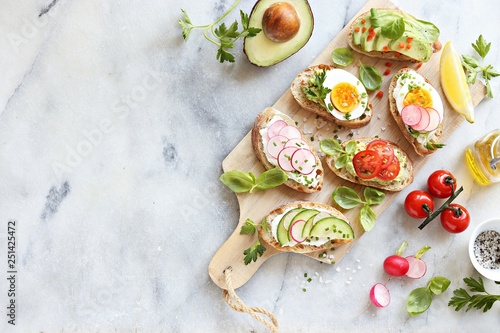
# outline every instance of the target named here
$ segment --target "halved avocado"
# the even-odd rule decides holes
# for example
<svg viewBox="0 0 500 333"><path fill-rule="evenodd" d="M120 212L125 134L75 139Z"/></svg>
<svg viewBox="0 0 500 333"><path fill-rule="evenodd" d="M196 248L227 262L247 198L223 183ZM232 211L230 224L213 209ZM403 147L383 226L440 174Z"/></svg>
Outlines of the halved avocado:
<svg viewBox="0 0 500 333"><path fill-rule="evenodd" d="M314 18L309 4L307 0L258 0L255 4L249 17L249 26L262 29L264 30L253 37L246 37L244 40L244 52L251 63L255 65L264 67L273 65L282 61L299 51L310 39L314 26ZM285 8L283 12L290 15L292 22L285 27L280 25L283 21L280 17L276 17L280 11L272 11L279 6ZM268 29L263 24L264 20L274 25ZM284 36L281 41L275 41L277 37ZM295 24L297 20L299 23L298 30ZM270 15L274 16L269 20ZM273 34L268 32L272 30Z"/></svg>

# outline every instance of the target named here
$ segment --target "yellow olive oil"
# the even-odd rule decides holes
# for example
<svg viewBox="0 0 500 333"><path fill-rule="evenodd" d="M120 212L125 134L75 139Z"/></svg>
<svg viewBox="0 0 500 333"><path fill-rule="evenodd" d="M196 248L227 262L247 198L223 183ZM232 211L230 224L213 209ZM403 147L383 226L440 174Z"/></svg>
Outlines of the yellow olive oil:
<svg viewBox="0 0 500 333"><path fill-rule="evenodd" d="M489 163L495 158L500 157L500 128L489 133L477 141L472 145L466 148L465 155L466 161L471 174L478 183L484 185L489 185L493 183L500 182L500 162L494 166Z"/></svg>

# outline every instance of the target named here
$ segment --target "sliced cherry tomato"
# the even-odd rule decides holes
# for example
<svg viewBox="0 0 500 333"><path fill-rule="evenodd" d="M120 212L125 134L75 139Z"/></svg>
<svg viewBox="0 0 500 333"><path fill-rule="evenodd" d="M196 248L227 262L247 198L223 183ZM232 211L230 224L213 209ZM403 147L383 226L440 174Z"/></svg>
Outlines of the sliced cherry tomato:
<svg viewBox="0 0 500 333"><path fill-rule="evenodd" d="M392 146L385 141L381 139L377 139L377 140L372 141L367 145L367 149L373 150L379 153L379 154L382 159L382 164L381 168L383 169L388 167L390 165L394 158L394 150Z"/></svg>
<svg viewBox="0 0 500 333"><path fill-rule="evenodd" d="M376 177L380 171L382 163L381 162L381 158L379 154L375 151L371 150L363 150L354 155L353 159L353 163L354 169L356 173L360 178L365 179L370 179Z"/></svg>
<svg viewBox="0 0 500 333"><path fill-rule="evenodd" d="M380 180L385 181L390 181L394 179L398 176L400 169L400 163L398 159L399 158L394 157L391 164L385 168L381 168L381 170L377 176Z"/></svg>
<svg viewBox="0 0 500 333"><path fill-rule="evenodd" d="M451 233L458 233L462 232L467 229L470 223L470 215L468 211L464 207L459 204L451 203L440 215L441 223L444 229Z"/></svg>
<svg viewBox="0 0 500 333"><path fill-rule="evenodd" d="M428 216L428 212L432 212L434 209L434 201L430 194L424 191L418 190L414 190L408 194L405 200L404 205L406 211L411 217L416 218L424 218Z"/></svg>
<svg viewBox="0 0 500 333"><path fill-rule="evenodd" d="M452 195L453 191L456 187L456 180L454 176L448 171L444 170L437 170L430 175L427 181L428 188L428 192L435 197L440 198L447 198Z"/></svg>

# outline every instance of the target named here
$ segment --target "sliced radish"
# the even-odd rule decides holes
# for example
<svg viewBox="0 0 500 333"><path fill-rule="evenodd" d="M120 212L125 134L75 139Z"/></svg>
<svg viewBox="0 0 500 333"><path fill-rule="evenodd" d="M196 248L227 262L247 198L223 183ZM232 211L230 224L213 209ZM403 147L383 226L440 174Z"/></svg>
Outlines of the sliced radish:
<svg viewBox="0 0 500 333"><path fill-rule="evenodd" d="M307 238L303 236L303 231L305 224L306 226L306 221L301 219L294 222L292 224L289 229L290 236L295 242L300 243L304 242Z"/></svg>
<svg viewBox="0 0 500 333"><path fill-rule="evenodd" d="M418 106L413 104L409 104L404 107L401 112L401 116L402 120L406 125L411 126L417 125L420 121L422 117L422 108Z"/></svg>
<svg viewBox="0 0 500 333"><path fill-rule="evenodd" d="M409 264L409 269L407 273L406 274L408 277L417 279L422 277L426 274L427 267L424 261L420 259L424 253L428 251L431 247L427 245L426 245L419 250L415 256L411 256L407 257L406 258Z"/></svg>
<svg viewBox="0 0 500 333"><path fill-rule="evenodd" d="M281 120L278 120L268 127L268 137L271 138L279 134L280 130L284 127L288 126L288 125L285 121Z"/></svg>
<svg viewBox="0 0 500 333"><path fill-rule="evenodd" d="M424 276L426 272L427 268L427 267L424 261L415 257L416 256L410 256L405 258L408 260L409 265L409 269L406 275L411 278L418 279Z"/></svg>
<svg viewBox="0 0 500 333"><path fill-rule="evenodd" d="M310 150L306 149L297 149L294 153L291 158L291 163L293 168L297 171L302 174L307 175L313 172L315 168L316 164L316 160L314 154Z"/></svg>
<svg viewBox="0 0 500 333"><path fill-rule="evenodd" d="M293 166L292 165L292 155L299 149L295 147L284 147L279 153L277 158L279 167L284 171L286 172L290 172L295 170Z"/></svg>
<svg viewBox="0 0 500 333"><path fill-rule="evenodd" d="M415 125L411 126L413 129L418 131L423 130L429 125L430 120L430 116L429 112L424 108L419 106L415 106L421 109L421 114L422 116L419 122Z"/></svg>
<svg viewBox="0 0 500 333"><path fill-rule="evenodd" d="M284 127L279 131L279 135L281 135L286 137L289 139L291 139L298 138L298 139L302 138L301 134L297 127L290 125L288 125Z"/></svg>
<svg viewBox="0 0 500 333"><path fill-rule="evenodd" d="M286 137L278 135L271 137L268 142L266 147L268 154L275 158L277 158L277 157L279 153L285 146L288 140Z"/></svg>
<svg viewBox="0 0 500 333"><path fill-rule="evenodd" d="M425 109L427 110L430 116L430 120L429 125L422 131L424 131L428 132L433 131L438 127L441 122L441 116L438 111L433 108L429 108Z"/></svg>
<svg viewBox="0 0 500 333"><path fill-rule="evenodd" d="M381 283L377 283L371 288L370 293L370 299L373 304L378 307L385 307L389 305L390 301L390 295L389 291L385 285Z"/></svg>
<svg viewBox="0 0 500 333"><path fill-rule="evenodd" d="M294 138L289 140L288 140L285 145L285 147L293 147L298 148L309 149L310 151L310 148L306 141L300 138Z"/></svg>

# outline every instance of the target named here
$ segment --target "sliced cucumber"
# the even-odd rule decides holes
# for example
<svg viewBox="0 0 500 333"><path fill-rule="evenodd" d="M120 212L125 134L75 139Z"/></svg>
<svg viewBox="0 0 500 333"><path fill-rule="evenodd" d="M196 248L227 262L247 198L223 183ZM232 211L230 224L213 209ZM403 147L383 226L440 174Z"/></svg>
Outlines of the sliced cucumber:
<svg viewBox="0 0 500 333"><path fill-rule="evenodd" d="M302 211L306 209L304 208L294 208L283 215L278 225L276 237L281 246L282 246L287 243L291 240L288 230L290 225L292 221L295 216L296 215Z"/></svg>
<svg viewBox="0 0 500 333"><path fill-rule="evenodd" d="M302 220L306 221L306 225L307 225L307 221L319 214L319 211L314 209L306 209L296 214L292 221L292 225L295 221ZM307 234L304 234L303 230L301 231L303 237L307 237L308 236L308 232ZM290 238L292 238L291 235Z"/></svg>
<svg viewBox="0 0 500 333"><path fill-rule="evenodd" d="M319 212L319 213L314 216L313 216L307 220L306 224L304 227L302 235L304 237L308 237L313 226L316 222L324 218L332 216L329 213L325 212Z"/></svg>
<svg viewBox="0 0 500 333"><path fill-rule="evenodd" d="M322 219L315 224L312 228L310 232L310 237L333 240L336 239L354 239L354 232L351 226L345 221L341 219L334 217L328 217Z"/></svg>

